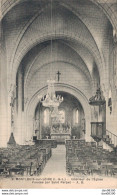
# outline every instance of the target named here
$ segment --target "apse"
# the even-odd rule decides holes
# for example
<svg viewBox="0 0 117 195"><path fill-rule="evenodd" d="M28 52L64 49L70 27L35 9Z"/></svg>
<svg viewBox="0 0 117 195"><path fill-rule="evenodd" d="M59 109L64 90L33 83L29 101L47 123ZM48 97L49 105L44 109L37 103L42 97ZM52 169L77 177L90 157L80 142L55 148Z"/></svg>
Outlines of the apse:
<svg viewBox="0 0 117 195"><path fill-rule="evenodd" d="M79 139L84 137L85 131L85 114L82 106L79 100L75 97L67 92L58 91L57 90L56 95L60 95L62 96L64 100L63 101L58 108L58 115L54 117L51 116L51 112L49 108L43 106L42 103L38 103L35 110L34 116L33 133L38 136L36 137L39 139L43 138L44 139L53 137L55 139L59 141L57 142L65 142L65 136L69 138L74 137L79 138Z"/></svg>

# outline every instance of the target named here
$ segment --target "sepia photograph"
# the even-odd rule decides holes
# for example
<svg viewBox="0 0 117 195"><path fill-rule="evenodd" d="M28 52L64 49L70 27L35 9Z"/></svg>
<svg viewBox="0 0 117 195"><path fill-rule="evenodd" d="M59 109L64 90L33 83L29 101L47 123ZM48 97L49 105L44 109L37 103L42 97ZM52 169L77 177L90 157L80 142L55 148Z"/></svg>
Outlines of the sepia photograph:
<svg viewBox="0 0 117 195"><path fill-rule="evenodd" d="M29 189L89 189L106 188L113 189L117 189L117 0L1 0L0 3L0 189L10 188ZM28 191L24 191L25 195Z"/></svg>

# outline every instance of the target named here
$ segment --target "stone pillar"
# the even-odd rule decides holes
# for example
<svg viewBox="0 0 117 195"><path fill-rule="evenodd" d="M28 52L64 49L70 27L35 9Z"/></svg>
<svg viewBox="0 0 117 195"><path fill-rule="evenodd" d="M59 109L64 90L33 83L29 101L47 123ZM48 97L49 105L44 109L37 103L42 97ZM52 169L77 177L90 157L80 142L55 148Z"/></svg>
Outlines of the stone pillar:
<svg viewBox="0 0 117 195"><path fill-rule="evenodd" d="M85 114L86 124L86 130L85 139L87 142L91 142L92 141L91 132L91 123L90 125L91 119L91 113L87 113Z"/></svg>
<svg viewBox="0 0 117 195"><path fill-rule="evenodd" d="M16 112L16 84L12 85L14 84L11 84L10 91L8 97L8 127L10 134L13 133L14 133L16 126L16 115L17 117Z"/></svg>
<svg viewBox="0 0 117 195"><path fill-rule="evenodd" d="M39 102L39 132L38 139L41 139L41 129L42 131L41 122L41 111L42 113L41 109L42 110Z"/></svg>
<svg viewBox="0 0 117 195"><path fill-rule="evenodd" d="M8 94L7 77L8 79L7 70L7 65L6 56L5 43L3 39L3 34L2 25L0 21L0 32L1 42L0 49L1 53L0 60L0 147L6 147L7 145L7 143L9 139L10 133L8 127ZM10 108L10 105L9 106Z"/></svg>
<svg viewBox="0 0 117 195"><path fill-rule="evenodd" d="M117 135L117 33L114 29L113 32L113 43L110 55L110 61L111 71L109 73L109 80L110 86L109 86L111 91L112 107L112 111L110 115L110 108L108 107L108 103L109 93L108 93L106 101L107 103L106 110L106 114L107 128L108 130Z"/></svg>
<svg viewBox="0 0 117 195"><path fill-rule="evenodd" d="M42 123L43 119L43 110L41 106L40 109L40 139L42 139L42 129L43 121Z"/></svg>
<svg viewBox="0 0 117 195"><path fill-rule="evenodd" d="M34 116L32 114L31 112L30 115L29 114L26 120L27 122L26 125L26 139L27 141L31 140L31 139L34 134ZM29 121L27 121L27 120L28 120Z"/></svg>
<svg viewBox="0 0 117 195"><path fill-rule="evenodd" d="M37 134L36 135L38 140L40 137L40 113L39 106L38 104L38 109L36 111L34 118L33 131L33 135ZM35 132L36 130L36 134Z"/></svg>
<svg viewBox="0 0 117 195"><path fill-rule="evenodd" d="M23 130L23 123L24 115L22 109L22 91L23 77L21 69L21 67L18 72L18 84L17 89L18 87L17 91L18 89L18 106L17 121L17 128L16 126L14 134L15 136L16 142L19 144L23 144L25 139L25 132Z"/></svg>
<svg viewBox="0 0 117 195"><path fill-rule="evenodd" d="M117 32L115 31L113 35L113 43L114 41L113 45L114 43L113 56L113 82L112 97L112 113L113 127L112 126L113 130L112 132L117 135Z"/></svg>

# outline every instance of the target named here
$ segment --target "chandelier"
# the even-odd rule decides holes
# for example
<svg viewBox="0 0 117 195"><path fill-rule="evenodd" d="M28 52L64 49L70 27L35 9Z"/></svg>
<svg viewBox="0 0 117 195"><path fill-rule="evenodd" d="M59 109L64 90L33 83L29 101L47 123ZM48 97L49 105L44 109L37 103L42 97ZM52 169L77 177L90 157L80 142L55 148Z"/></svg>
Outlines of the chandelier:
<svg viewBox="0 0 117 195"><path fill-rule="evenodd" d="M63 102L63 97L60 96L62 95L57 95L56 97L55 88L55 80L52 79L52 74L53 72L52 67L52 63L51 63L50 72L50 78L51 79L47 80L48 87L46 96L45 96L41 98L40 97L40 102L42 102L42 104L44 107L48 107L52 108L59 107L60 103ZM53 29L52 26L52 0L51 1L51 30ZM51 37L51 56L50 56L51 58L51 62L52 62L52 56L53 58L52 53L52 35Z"/></svg>
<svg viewBox="0 0 117 195"><path fill-rule="evenodd" d="M42 97L40 100L41 103L42 101L42 105L45 107L51 107L52 108L59 107L60 103L63 102L63 97L60 95L56 95L54 86L55 82L55 80L49 79L51 80L47 80L48 86L47 92L46 96Z"/></svg>

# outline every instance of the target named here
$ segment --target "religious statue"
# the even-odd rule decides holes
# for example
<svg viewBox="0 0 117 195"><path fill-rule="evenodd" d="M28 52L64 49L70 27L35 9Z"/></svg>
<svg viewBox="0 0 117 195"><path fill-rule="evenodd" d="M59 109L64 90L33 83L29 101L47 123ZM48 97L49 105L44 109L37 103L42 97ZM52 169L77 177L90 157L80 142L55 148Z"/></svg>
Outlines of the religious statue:
<svg viewBox="0 0 117 195"><path fill-rule="evenodd" d="M11 124L12 132L14 127L14 122L15 108L16 94L16 86L14 85L15 86L11 85L10 91L9 91L11 99L10 105L11 107Z"/></svg>

